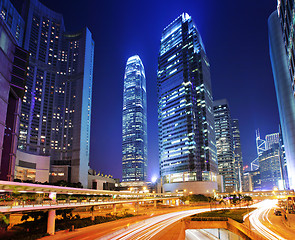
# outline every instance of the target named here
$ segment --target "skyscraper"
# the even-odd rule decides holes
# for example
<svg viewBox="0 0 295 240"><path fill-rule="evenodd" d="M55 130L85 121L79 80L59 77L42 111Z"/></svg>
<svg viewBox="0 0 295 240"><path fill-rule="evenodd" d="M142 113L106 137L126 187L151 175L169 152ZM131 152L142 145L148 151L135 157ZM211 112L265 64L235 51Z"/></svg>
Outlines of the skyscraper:
<svg viewBox="0 0 295 240"><path fill-rule="evenodd" d="M87 186L90 138L90 126L91 110L94 44L91 33L87 28L75 33L66 33L62 15L51 10L37 0L25 1L23 8L26 24L24 39L24 48L30 52L29 65L24 98L22 104L21 113L20 136L18 146L20 150L30 153L51 156L51 176L50 181L55 181L56 166L63 171L59 176L63 176L62 180L73 182L81 182L83 186Z"/></svg>
<svg viewBox="0 0 295 240"><path fill-rule="evenodd" d="M269 38L270 55L273 73L278 106L284 146L286 155L289 183L291 189L295 189L295 118L295 101L292 88L293 81L290 74L288 62L290 61L289 54L289 50L292 51L293 47L287 48L284 41L283 32L293 26L286 23L283 24L284 28L282 28L279 16L277 10L271 14L268 20ZM283 5L279 5L279 9L284 8L285 1L280 1ZM289 40L295 42L292 36ZM279 10L285 14L285 8L284 11ZM288 14L291 11L287 10Z"/></svg>
<svg viewBox="0 0 295 240"><path fill-rule="evenodd" d="M202 192L201 182L203 187L207 184L213 184L207 189L216 187L214 184L216 180L217 168L214 123L212 101L210 70L210 66L201 37L191 17L187 13L183 13L171 23L163 30L158 61L158 115L159 137L159 150L160 172L163 184L164 191L175 191L176 187L178 190L192 188L193 184L198 184L198 191Z"/></svg>
<svg viewBox="0 0 295 240"><path fill-rule="evenodd" d="M142 62L138 55L130 57L127 61L125 71L124 81L123 104L122 148L122 162L123 170L122 181L124 182L145 181L147 176L147 114L146 91L146 81L144 67Z"/></svg>
<svg viewBox="0 0 295 240"><path fill-rule="evenodd" d="M261 182L261 189L264 190L273 190L274 187L279 187L280 183L283 179L283 174L281 166L280 155L279 143L274 143L272 146L258 156L259 162L259 166ZM285 189L283 188L283 186L281 190Z"/></svg>
<svg viewBox="0 0 295 240"><path fill-rule="evenodd" d="M234 155L235 159L237 176L238 182L238 190L241 191L242 191L243 182L242 184L243 178L243 162L240 137L239 123L238 119L233 119L232 122L233 141L234 145Z"/></svg>
<svg viewBox="0 0 295 240"><path fill-rule="evenodd" d="M213 106L214 112L215 126L216 142L217 152L218 166L219 174L223 176L224 182L224 186L225 192L232 192L238 190L238 172L237 170L238 166L235 161L233 132L232 125L232 121L230 112L229 105L226 99L223 99L214 101Z"/></svg>

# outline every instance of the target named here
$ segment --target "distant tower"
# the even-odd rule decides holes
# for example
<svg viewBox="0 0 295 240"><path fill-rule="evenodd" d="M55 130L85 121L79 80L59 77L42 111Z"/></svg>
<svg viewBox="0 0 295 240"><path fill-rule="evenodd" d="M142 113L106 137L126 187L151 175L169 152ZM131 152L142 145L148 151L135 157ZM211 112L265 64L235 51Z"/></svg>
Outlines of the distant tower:
<svg viewBox="0 0 295 240"><path fill-rule="evenodd" d="M147 176L147 115L146 92L146 81L144 67L142 62L139 56L135 55L128 59L125 70L123 100L123 115L122 138L122 152L123 156L122 161L123 169L122 182L145 181Z"/></svg>
<svg viewBox="0 0 295 240"><path fill-rule="evenodd" d="M266 149L266 141L260 138L260 134L259 130L260 129L256 130L256 144L257 154L258 156L262 154Z"/></svg>
<svg viewBox="0 0 295 240"><path fill-rule="evenodd" d="M239 123L238 119L233 119L232 124L233 137L234 147L234 154L235 158L236 168L238 175L238 190L241 191L242 191L243 169L243 162L240 137Z"/></svg>
<svg viewBox="0 0 295 240"><path fill-rule="evenodd" d="M238 176L237 165L235 161L234 152L234 148L232 126L232 121L230 113L229 105L226 99L220 99L222 100L217 100L213 102L215 126L216 142L217 152L218 166L219 174L223 176L224 180L225 192L232 192L238 190Z"/></svg>
<svg viewBox="0 0 295 240"><path fill-rule="evenodd" d="M158 112L160 172L164 185L164 191L176 191L176 188L190 190L189 186L193 186L193 180L196 184L205 185L216 181L217 166L213 111L212 104L211 79L210 74L210 66L201 37L191 17L187 13L183 13L165 28L162 33L161 43L158 61ZM201 192L201 187L193 187L200 190Z"/></svg>

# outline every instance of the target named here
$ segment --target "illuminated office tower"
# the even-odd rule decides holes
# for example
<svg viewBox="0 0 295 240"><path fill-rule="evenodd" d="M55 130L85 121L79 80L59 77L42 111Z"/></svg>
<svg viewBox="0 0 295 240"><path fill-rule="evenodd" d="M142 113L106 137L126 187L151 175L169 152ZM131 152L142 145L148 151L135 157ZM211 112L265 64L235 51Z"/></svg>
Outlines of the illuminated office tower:
<svg viewBox="0 0 295 240"><path fill-rule="evenodd" d="M273 143L270 148L269 148L262 153L258 156L259 162L259 166L261 182L261 189L264 190L273 190L273 188L280 188L280 190L284 190L284 185L279 183L283 181L283 175L280 158L280 148L279 143ZM279 186L282 185L282 187Z"/></svg>
<svg viewBox="0 0 295 240"><path fill-rule="evenodd" d="M268 20L269 39L270 55L274 79L276 93L282 133L286 158L290 190L295 188L295 104L294 93L292 88L294 81L293 82L294 68L294 27L293 22L294 16L294 11L289 11L293 5L292 1L280 1L278 8L279 10L279 16L277 11L272 13ZM291 5L286 5L287 2Z"/></svg>
<svg viewBox="0 0 295 240"><path fill-rule="evenodd" d="M22 151L39 155L51 155L51 170L50 181L54 182L60 180L72 182L81 182L85 188L87 184L89 157L91 108L94 43L90 32L87 28L75 33L66 33L62 15L51 10L37 0L25 1L22 11L26 21L26 28L24 38L24 48L30 52L29 65L24 98L22 104L21 113L20 134L18 148Z"/></svg>
<svg viewBox="0 0 295 240"><path fill-rule="evenodd" d="M147 114L146 91L146 81L144 67L142 61L136 54L128 59L125 70L124 82L123 103L122 149L122 166L123 170L122 181L124 182L145 181L147 174Z"/></svg>
<svg viewBox="0 0 295 240"><path fill-rule="evenodd" d="M242 184L243 178L243 161L241 148L240 133L239 127L239 123L238 119L234 119L233 118L232 123L233 141L235 162L236 164L236 171L238 175L237 177L238 181L238 190L241 191L242 191L243 182Z"/></svg>
<svg viewBox="0 0 295 240"><path fill-rule="evenodd" d="M219 174L223 176L224 182L224 186L225 192L232 192L238 190L238 173L237 168L238 166L235 161L233 136L232 121L230 113L229 105L226 99L220 99L222 100L217 100L213 102L215 125L216 142L217 152L218 166Z"/></svg>
<svg viewBox="0 0 295 240"><path fill-rule="evenodd" d="M162 35L158 61L158 115L159 137L159 154L160 172L164 191L188 190L189 191L202 193L206 189L211 191L216 187L217 165L215 141L214 122L212 103L211 81L210 74L210 66L201 37L191 17L187 13L183 13L163 30Z"/></svg>

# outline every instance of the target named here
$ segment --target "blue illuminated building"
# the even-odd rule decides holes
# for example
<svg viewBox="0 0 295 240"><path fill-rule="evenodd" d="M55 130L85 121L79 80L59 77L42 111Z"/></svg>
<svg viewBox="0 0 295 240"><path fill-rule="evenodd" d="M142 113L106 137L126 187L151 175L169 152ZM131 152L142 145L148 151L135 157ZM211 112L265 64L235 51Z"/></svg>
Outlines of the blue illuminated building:
<svg viewBox="0 0 295 240"><path fill-rule="evenodd" d="M172 185L177 186L178 190L184 189L189 190L194 188L192 182L212 182L216 181L217 171L217 164L215 140L214 121L212 102L210 67L209 63L201 37L191 17L187 13L183 13L163 30L158 61L158 115L159 137L159 152L160 172L165 191L174 191ZM202 192L201 185L198 185L199 191Z"/></svg>
<svg viewBox="0 0 295 240"><path fill-rule="evenodd" d="M289 182L289 186L291 189L295 189L295 101L293 93L293 81L290 72L290 67L294 65L292 59L288 56L294 56L294 54L289 55L289 49L292 53L292 44L287 48L285 44L284 37L285 33L282 29L282 22L285 29L294 28L293 23L288 24L279 20L281 19L285 19L285 15L280 14L280 18L277 11L276 11L271 14L268 21L269 37L270 55L273 73L278 106L283 140L286 158ZM285 9L286 7L286 1L281 1L282 5L279 5L280 12L286 13ZM289 39L294 43L294 39L293 36ZM288 14L290 13L290 9L287 10Z"/></svg>
<svg viewBox="0 0 295 240"><path fill-rule="evenodd" d="M147 114L146 91L146 78L143 64L139 56L135 55L128 59L125 70L124 82L123 103L122 147L122 166L123 170L122 181L124 182L145 181L147 176Z"/></svg>
<svg viewBox="0 0 295 240"><path fill-rule="evenodd" d="M281 153L280 152L280 148L279 143L274 143L258 157L259 161L259 166L261 182L261 189L264 190L272 190L275 188L279 188L280 184L281 183L279 182L283 180L283 176L280 158ZM283 187L282 190L284 189Z"/></svg>

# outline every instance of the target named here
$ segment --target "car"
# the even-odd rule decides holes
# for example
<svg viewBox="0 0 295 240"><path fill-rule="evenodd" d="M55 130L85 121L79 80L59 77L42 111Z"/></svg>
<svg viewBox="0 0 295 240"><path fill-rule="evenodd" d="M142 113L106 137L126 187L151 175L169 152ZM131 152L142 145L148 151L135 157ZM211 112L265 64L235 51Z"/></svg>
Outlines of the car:
<svg viewBox="0 0 295 240"><path fill-rule="evenodd" d="M282 212L280 210L276 209L274 209L274 214L277 216L282 216Z"/></svg>

